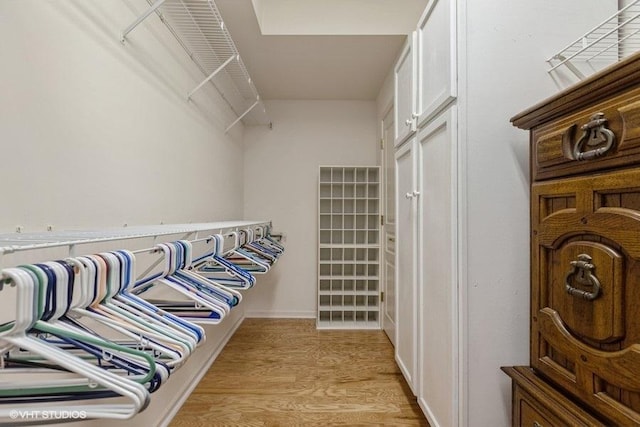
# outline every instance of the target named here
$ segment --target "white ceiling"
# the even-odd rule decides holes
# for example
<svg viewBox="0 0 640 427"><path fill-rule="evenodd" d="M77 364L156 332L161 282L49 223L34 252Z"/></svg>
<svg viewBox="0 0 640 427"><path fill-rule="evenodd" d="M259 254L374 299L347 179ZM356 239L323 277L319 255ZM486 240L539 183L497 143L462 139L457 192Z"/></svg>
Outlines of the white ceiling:
<svg viewBox="0 0 640 427"><path fill-rule="evenodd" d="M298 16L299 19L326 21L329 35L322 35L321 25L308 25L313 35L301 35L304 29L299 22L293 26L281 25L284 35L262 35L252 0L215 0L218 8L262 99L365 100L375 99L405 40L405 35L335 35L344 32L346 20L342 19L342 29L328 16ZM405 8L409 18L405 15L403 21L416 23L427 0L402 0L418 5L412 8ZM397 7L399 0L339 0L345 2L395 2ZM263 18L269 1L287 1L283 0L262 0L259 4ZM287 21L296 20L297 11L290 7ZM362 27L352 20L355 33L362 33ZM269 34L276 33L273 23L278 21L272 19ZM385 26L384 31L388 33L390 26ZM310 3L312 0L295 0ZM379 16L384 16L384 11L380 10Z"/></svg>

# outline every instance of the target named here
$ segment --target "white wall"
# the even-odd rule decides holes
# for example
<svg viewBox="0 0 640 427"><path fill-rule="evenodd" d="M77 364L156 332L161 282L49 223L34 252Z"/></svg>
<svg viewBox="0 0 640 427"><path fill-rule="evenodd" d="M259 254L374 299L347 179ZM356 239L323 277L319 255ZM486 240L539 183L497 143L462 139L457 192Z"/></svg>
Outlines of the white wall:
<svg viewBox="0 0 640 427"><path fill-rule="evenodd" d="M4 162L0 174L6 205L0 220L0 230L12 232L16 225L24 225L25 231L42 230L50 223L58 228L107 226L222 220L242 217L242 124L235 130L234 138L224 135L224 127L234 119L212 86L196 94L192 102L186 101L186 94L204 78L154 13L121 44L118 33L149 5L145 0L60 1L20 0L0 2L0 56L2 63L0 70L0 154Z"/></svg>
<svg viewBox="0 0 640 427"><path fill-rule="evenodd" d="M271 219L275 230L286 233L285 254L278 263L250 292L246 308L247 316L290 317L315 317L317 306L317 206L318 166L323 165L376 165L377 137L376 103L372 101L267 101L266 106L273 123L273 129L247 127L245 131L245 216Z"/></svg>
<svg viewBox="0 0 640 427"><path fill-rule="evenodd" d="M508 118L558 91L553 78L547 74L545 59L612 14L616 4L615 0L529 1L485 0L457 2L466 16L461 27L466 27L467 57L461 70L461 141L466 147L467 170L466 174L467 222L468 369L468 426L509 426L511 399L510 381L499 370L500 366L519 364L526 365L529 359L529 171L528 134L511 126Z"/></svg>
<svg viewBox="0 0 640 427"><path fill-rule="evenodd" d="M39 231L52 224L56 229L113 227L142 224L205 222L243 218L243 171L242 124L235 128L232 135L224 135L224 129L234 118L213 87L208 87L196 94L191 102L186 102L186 94L204 78L155 14L130 34L127 42L120 44L119 33L150 5L144 0L57 1L21 0L0 2L0 94L0 147L3 212L0 216L0 232L13 231L17 225L25 226L25 231ZM90 425L160 425L197 376L216 353L243 315L242 305L222 325L208 328L208 340L153 398L148 409L128 423L96 421ZM52 250L36 254L21 254L18 262L30 262L63 257L68 253ZM153 242L125 242L149 248ZM11 257L3 257L3 267L13 265ZM104 250L110 245L92 246L91 251ZM0 311L7 310L7 299L0 303Z"/></svg>

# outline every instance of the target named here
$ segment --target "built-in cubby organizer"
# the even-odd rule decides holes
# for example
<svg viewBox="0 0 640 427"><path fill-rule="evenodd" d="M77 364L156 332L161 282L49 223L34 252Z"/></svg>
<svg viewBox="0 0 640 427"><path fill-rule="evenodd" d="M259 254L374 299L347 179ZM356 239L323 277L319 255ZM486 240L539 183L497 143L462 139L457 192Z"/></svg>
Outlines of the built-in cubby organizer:
<svg viewBox="0 0 640 427"><path fill-rule="evenodd" d="M319 328L380 328L380 171L378 167L321 166L319 175L318 260L318 311L317 324Z"/></svg>

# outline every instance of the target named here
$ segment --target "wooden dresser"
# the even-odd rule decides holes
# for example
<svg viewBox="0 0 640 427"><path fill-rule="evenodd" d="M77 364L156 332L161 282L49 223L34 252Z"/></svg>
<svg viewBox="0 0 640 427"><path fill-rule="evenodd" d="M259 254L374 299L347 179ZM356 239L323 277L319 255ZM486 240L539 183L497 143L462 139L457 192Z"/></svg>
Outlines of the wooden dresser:
<svg viewBox="0 0 640 427"><path fill-rule="evenodd" d="M640 55L634 55L512 118L514 126L530 131L531 181L531 288L530 324L530 367L502 368L513 379L513 425L533 427L594 425L621 426L640 425Z"/></svg>

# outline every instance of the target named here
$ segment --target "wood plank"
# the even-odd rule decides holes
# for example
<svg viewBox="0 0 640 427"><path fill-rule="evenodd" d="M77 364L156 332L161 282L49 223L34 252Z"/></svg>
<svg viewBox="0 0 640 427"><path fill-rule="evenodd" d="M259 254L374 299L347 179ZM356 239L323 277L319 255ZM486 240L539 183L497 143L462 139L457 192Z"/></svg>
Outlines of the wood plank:
<svg viewBox="0 0 640 427"><path fill-rule="evenodd" d="M301 425L306 426L355 425L429 426L395 362L393 348L382 331L317 331L314 320L302 319L246 319L171 423L170 427L191 427L225 425L260 426Z"/></svg>

